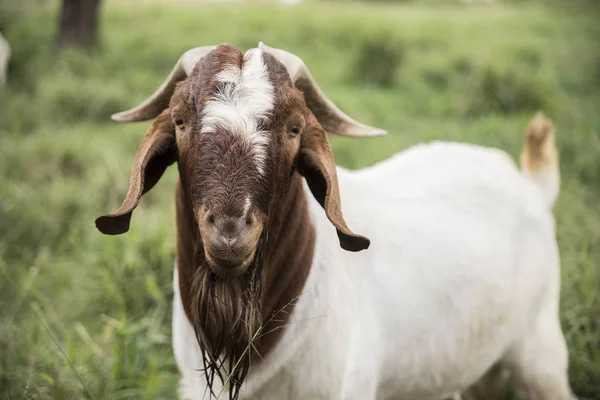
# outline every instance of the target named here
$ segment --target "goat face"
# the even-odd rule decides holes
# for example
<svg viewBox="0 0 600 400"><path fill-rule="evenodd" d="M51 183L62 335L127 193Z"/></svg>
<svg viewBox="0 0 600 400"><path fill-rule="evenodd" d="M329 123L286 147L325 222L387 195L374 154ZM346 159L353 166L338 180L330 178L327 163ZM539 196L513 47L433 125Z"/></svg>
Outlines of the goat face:
<svg viewBox="0 0 600 400"><path fill-rule="evenodd" d="M220 46L199 63L187 80L178 85L170 103L171 120L174 126L183 188L188 192L194 215L202 240L204 255L212 271L221 276L242 274L254 259L259 242L269 215L285 193L299 151L302 134L309 128L310 113L299 90L294 87L283 66L272 57L254 49L244 54L229 46Z"/></svg>
<svg viewBox="0 0 600 400"><path fill-rule="evenodd" d="M132 213L143 194L153 187L169 165L178 162L183 190L193 212L204 250L204 255L212 270L219 275L243 273L254 259L272 208L284 197L291 176L296 170L305 177L313 194L324 208L328 217L337 230L341 245L345 250L358 251L368 248L369 240L350 231L345 222L341 211L335 164L325 130L345 136L362 137L382 135L385 131L358 123L342 112L324 95L301 60L293 54L260 43L259 47L242 53L227 44L196 48L184 53L163 85L146 101L133 109L113 116L116 121L130 122L156 118L143 140L135 159L127 197L116 213L99 217L95 222L99 230L107 234L119 234L128 231Z"/></svg>
<svg viewBox="0 0 600 400"><path fill-rule="evenodd" d="M184 53L165 82L148 100L133 109L113 116L117 121L136 121L155 118L136 153L127 197L117 212L97 218L96 225L104 234L121 234L128 230L132 213L143 194L154 186L168 166L177 162L180 175L178 202L178 225L184 220L185 232L179 239L193 243L184 249L192 284L183 291L184 305L202 348L208 383L211 388L215 373L223 378L221 368L226 359L235 372L232 380L235 387L232 393L237 393L250 364L246 350L263 322L260 301L261 273L270 229L276 230L270 220L285 219L285 207L290 183L301 174L337 231L341 246L346 250L359 251L369 247L369 240L350 231L342 215L334 158L325 132L357 137L381 135L386 132L356 122L339 110L321 91L300 59L291 53L261 45L243 53L228 45L201 47Z"/></svg>

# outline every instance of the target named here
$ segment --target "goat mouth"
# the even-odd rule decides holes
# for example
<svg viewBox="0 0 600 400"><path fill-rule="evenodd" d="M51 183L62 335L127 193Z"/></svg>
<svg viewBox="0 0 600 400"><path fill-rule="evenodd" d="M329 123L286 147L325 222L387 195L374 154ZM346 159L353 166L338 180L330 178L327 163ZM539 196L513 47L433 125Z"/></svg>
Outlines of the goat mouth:
<svg viewBox="0 0 600 400"><path fill-rule="evenodd" d="M222 258L211 255L208 251L205 254L207 262L212 272L220 276L232 276L230 275L238 276L244 273L253 260L254 260L255 250L251 250L245 257L237 258Z"/></svg>

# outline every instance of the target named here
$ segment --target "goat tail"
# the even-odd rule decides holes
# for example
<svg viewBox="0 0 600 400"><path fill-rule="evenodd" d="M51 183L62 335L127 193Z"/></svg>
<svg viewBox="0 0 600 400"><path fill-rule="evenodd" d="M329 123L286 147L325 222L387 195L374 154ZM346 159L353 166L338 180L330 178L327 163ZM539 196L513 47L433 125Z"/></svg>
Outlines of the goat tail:
<svg viewBox="0 0 600 400"><path fill-rule="evenodd" d="M555 136L553 122L540 111L538 111L529 122L526 131L523 149L520 158L521 168L523 172L538 188L541 192L543 199L547 204L549 208L552 208L559 193L560 182L559 161L559 157L555 142Z"/></svg>

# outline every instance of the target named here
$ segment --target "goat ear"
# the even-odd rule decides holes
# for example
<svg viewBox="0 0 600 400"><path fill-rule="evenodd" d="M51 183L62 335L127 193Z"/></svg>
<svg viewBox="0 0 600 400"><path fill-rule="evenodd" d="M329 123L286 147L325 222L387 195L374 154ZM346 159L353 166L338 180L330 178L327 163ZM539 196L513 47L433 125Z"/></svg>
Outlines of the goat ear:
<svg viewBox="0 0 600 400"><path fill-rule="evenodd" d="M158 181L168 166L176 162L177 154L174 127L170 114L170 109L166 109L157 117L143 139L135 157L127 195L121 206L115 213L98 217L95 221L98 230L105 234L112 235L122 234L129 230L131 216L133 211L137 206L142 195L150 190Z"/></svg>
<svg viewBox="0 0 600 400"><path fill-rule="evenodd" d="M336 171L336 167L332 151L325 132L318 122L311 116L312 121L302 135L300 148L296 163L298 171L304 176L313 195L324 209L327 217L336 228L341 247L346 250L355 252L367 249L370 244L370 240L363 236L353 233L348 227L343 217Z"/></svg>

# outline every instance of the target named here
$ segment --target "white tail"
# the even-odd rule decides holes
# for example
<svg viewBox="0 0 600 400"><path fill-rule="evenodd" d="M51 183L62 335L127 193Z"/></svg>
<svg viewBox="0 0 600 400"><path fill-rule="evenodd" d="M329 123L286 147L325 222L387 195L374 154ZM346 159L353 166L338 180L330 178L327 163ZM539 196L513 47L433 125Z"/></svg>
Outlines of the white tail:
<svg viewBox="0 0 600 400"><path fill-rule="evenodd" d="M527 127L523 150L520 159L521 167L524 174L531 179L540 190L544 199L550 208L552 208L559 193L560 179L558 152L555 145L554 128L552 121L539 110L530 121Z"/></svg>

